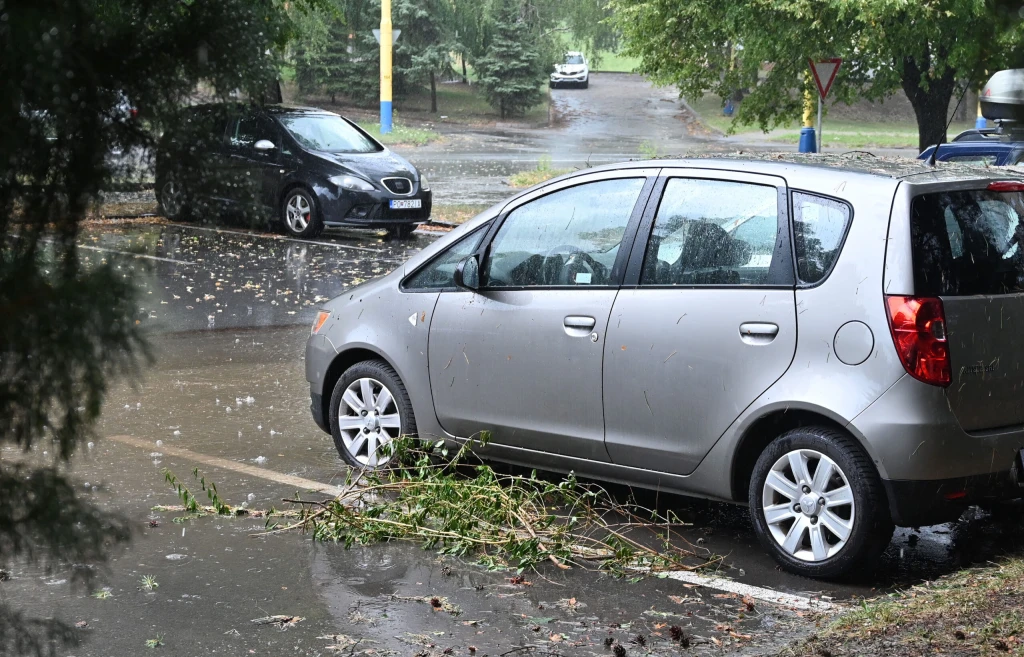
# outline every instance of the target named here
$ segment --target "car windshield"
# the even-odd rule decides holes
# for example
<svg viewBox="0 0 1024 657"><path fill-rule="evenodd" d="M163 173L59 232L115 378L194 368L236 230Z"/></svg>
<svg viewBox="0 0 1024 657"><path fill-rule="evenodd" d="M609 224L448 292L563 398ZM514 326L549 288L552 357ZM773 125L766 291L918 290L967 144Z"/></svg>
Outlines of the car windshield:
<svg viewBox="0 0 1024 657"><path fill-rule="evenodd" d="M289 132L303 147L313 150L344 153L368 153L382 151L381 147L339 116L323 114L325 115L284 115L279 117L281 122Z"/></svg>
<svg viewBox="0 0 1024 657"><path fill-rule="evenodd" d="M584 60L582 55L566 55L565 60L565 64L570 65L580 65L584 64Z"/></svg>

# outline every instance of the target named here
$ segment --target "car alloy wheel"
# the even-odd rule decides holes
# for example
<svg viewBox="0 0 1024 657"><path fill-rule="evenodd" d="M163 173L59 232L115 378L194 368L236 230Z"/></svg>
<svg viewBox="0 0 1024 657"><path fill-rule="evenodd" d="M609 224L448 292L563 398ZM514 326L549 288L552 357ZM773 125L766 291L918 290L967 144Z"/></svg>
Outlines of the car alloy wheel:
<svg viewBox="0 0 1024 657"><path fill-rule="evenodd" d="M853 529L856 511L853 491L845 474L839 466L826 455L812 449L798 449L785 454L775 462L768 474L762 492L762 512L771 535L786 553L801 561L820 562L836 555L846 546Z"/></svg>
<svg viewBox="0 0 1024 657"><path fill-rule="evenodd" d="M172 219L174 219L180 216L184 203L184 195L178 183L171 177L164 184L161 189L160 196L160 204L166 217Z"/></svg>
<svg viewBox="0 0 1024 657"><path fill-rule="evenodd" d="M402 435L402 423L396 400L389 388L376 379L365 377L353 381L346 389L339 402L337 424L345 449L354 460L368 468L377 468L387 463L392 457L390 450L381 450Z"/></svg>
<svg viewBox="0 0 1024 657"><path fill-rule="evenodd" d="M303 194L294 194L287 202L285 210L286 216L286 222L290 230L295 233L301 233L307 229L311 220L312 208L309 202Z"/></svg>

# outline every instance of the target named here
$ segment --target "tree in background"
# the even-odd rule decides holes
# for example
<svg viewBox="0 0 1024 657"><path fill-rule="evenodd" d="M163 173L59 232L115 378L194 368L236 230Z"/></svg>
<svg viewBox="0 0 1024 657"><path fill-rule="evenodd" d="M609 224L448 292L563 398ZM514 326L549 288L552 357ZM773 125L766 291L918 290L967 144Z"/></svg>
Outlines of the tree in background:
<svg viewBox="0 0 1024 657"><path fill-rule="evenodd" d="M395 26L402 30L395 52L397 65L394 73L404 75L408 82L425 81L429 83L431 98L431 112L437 113L437 78L453 74L452 54L460 49L455 40L455 29L453 5L450 0L397 0L394 7Z"/></svg>
<svg viewBox="0 0 1024 657"><path fill-rule="evenodd" d="M328 0L328 4L307 11L300 7L294 11L298 28L294 49L294 59L299 90L304 94L327 93L334 103L339 95L358 103L368 103L377 98L379 89L379 48L371 32L379 25L380 9L379 0Z"/></svg>
<svg viewBox="0 0 1024 657"><path fill-rule="evenodd" d="M844 63L831 94L839 101L852 102L860 98L879 101L902 89L916 112L920 149L945 140L946 121L952 95L958 83L980 85L986 74L1020 61L1024 43L1018 3L1005 0L919 0L911 3L886 0L694 0L682 4L674 0L611 0L616 23L622 32L627 53L641 58L640 72L661 83L677 85L684 96L697 97L711 91L726 99L737 89L750 89L736 118L737 123L759 125L763 131L798 118L803 108L803 92L814 89L807 73L807 58L843 57Z"/></svg>
<svg viewBox="0 0 1024 657"><path fill-rule="evenodd" d="M542 100L540 87L547 77L550 64L542 58L538 35L527 20L529 7L519 0L500 0L493 18L493 32L485 55L474 63L479 82L490 104L498 110L502 118L519 115Z"/></svg>
<svg viewBox="0 0 1024 657"><path fill-rule="evenodd" d="M109 154L115 145L128 153L153 147L158 132L194 94L200 81L222 99L238 91L257 99L276 82L282 49L293 30L281 0L150 0L0 0L0 205L0 447L22 450L23 458L0 458L0 566L31 572L67 570L75 582L87 584L112 547L129 541L131 523L83 498L68 477L68 464L91 439L112 377L138 374L151 355L137 315L136 260L108 253L99 258L77 247L81 222L101 194L132 173L114 164ZM0 598L0 654L57 654L78 640L78 630L56 619L30 619Z"/></svg>

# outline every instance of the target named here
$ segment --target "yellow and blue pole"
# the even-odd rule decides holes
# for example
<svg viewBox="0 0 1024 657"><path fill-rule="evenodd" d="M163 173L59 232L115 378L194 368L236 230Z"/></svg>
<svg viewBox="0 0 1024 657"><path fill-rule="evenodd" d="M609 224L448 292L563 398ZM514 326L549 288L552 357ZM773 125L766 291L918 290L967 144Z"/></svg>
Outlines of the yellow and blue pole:
<svg viewBox="0 0 1024 657"><path fill-rule="evenodd" d="M380 126L382 135L392 132L392 59L393 37L391 14L391 0L381 0L380 47Z"/></svg>
<svg viewBox="0 0 1024 657"><path fill-rule="evenodd" d="M979 97L977 108L977 115L975 129L983 129L987 127L987 121L982 112L981 102Z"/></svg>
<svg viewBox="0 0 1024 657"><path fill-rule="evenodd" d="M818 147L814 123L814 106L813 97L810 91L804 91L803 127L800 134L798 151L801 153L814 153L818 151Z"/></svg>

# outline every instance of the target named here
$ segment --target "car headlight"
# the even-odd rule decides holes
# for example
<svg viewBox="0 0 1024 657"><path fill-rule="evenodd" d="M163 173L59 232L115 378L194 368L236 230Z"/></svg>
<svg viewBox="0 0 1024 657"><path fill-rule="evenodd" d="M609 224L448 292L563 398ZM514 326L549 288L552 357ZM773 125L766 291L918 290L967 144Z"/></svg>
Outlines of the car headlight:
<svg viewBox="0 0 1024 657"><path fill-rule="evenodd" d="M431 191L430 185L427 179L427 177L421 174L419 183L421 191Z"/></svg>
<svg viewBox="0 0 1024 657"><path fill-rule="evenodd" d="M358 177L350 175L340 175L329 178L330 182L346 190L355 191L372 191L376 188L370 182Z"/></svg>

